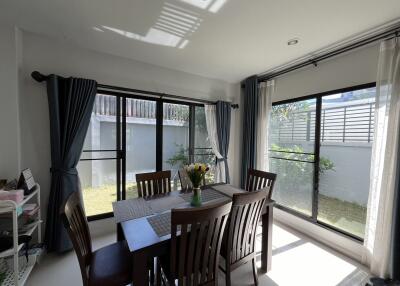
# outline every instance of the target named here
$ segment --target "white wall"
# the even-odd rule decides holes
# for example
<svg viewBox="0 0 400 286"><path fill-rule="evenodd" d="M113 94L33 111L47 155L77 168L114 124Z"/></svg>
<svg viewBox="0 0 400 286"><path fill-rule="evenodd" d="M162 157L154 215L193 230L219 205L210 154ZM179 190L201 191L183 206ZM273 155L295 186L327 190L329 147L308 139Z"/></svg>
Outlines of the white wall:
<svg viewBox="0 0 400 286"><path fill-rule="evenodd" d="M373 45L329 60L318 64L317 67L311 66L302 70L293 72L276 79L276 92L273 98L273 102L288 99L309 95L357 85L368 83L376 81L376 69L378 61L378 45Z"/></svg>
<svg viewBox="0 0 400 286"><path fill-rule="evenodd" d="M19 133L19 118L18 95L18 68L20 52L17 48L20 38L19 32L12 27L5 26L0 28L0 115L0 179L12 179L16 177L20 168L19 146L20 142Z"/></svg>
<svg viewBox="0 0 400 286"><path fill-rule="evenodd" d="M7 134L7 139L0 140L0 177L11 178L17 177L20 169L28 167L32 170L34 177L42 185L42 208L47 209L50 181L50 142L48 105L45 84L35 82L30 75L32 71L37 70L45 74L55 73L65 76L73 76L94 79L100 83L132 88L169 93L188 97L213 100L222 100L235 101L235 90L232 85L220 80L211 79L109 55L84 49L32 33L26 32L20 33L13 28L0 27L0 94L1 98L0 107L0 130L3 134ZM234 141L231 141L231 150L235 150ZM235 111L231 121L235 122ZM236 129L232 126L232 137ZM16 57L22 53L22 58Z"/></svg>

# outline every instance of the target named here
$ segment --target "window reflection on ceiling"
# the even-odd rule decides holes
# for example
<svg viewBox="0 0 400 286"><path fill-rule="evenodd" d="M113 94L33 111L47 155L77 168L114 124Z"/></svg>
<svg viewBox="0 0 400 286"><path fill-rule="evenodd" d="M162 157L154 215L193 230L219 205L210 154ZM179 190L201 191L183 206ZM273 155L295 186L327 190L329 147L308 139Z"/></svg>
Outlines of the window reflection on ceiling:
<svg viewBox="0 0 400 286"><path fill-rule="evenodd" d="M210 12L217 13L227 1L228 0L182 0L180 1L194 6L196 6L195 7L210 11Z"/></svg>
<svg viewBox="0 0 400 286"><path fill-rule="evenodd" d="M132 39L152 44L162 45L164 46L177 47L180 42L181 42L182 38L173 34L157 29L151 28L145 36L138 35L138 34L111 27L106 26L102 26L102 28L126 37Z"/></svg>
<svg viewBox="0 0 400 286"><path fill-rule="evenodd" d="M152 27L151 26L145 35L140 34L118 28L105 25L98 27L93 27L94 30L100 32L109 31L123 36L127 38L151 44L172 47L180 49L184 49L190 42L189 38L193 35L200 26L203 20L204 10L214 13L218 12L227 0L175 0L174 4L170 2L165 2L156 21ZM196 7L196 9L189 9L190 5ZM182 3L189 4L183 7Z"/></svg>

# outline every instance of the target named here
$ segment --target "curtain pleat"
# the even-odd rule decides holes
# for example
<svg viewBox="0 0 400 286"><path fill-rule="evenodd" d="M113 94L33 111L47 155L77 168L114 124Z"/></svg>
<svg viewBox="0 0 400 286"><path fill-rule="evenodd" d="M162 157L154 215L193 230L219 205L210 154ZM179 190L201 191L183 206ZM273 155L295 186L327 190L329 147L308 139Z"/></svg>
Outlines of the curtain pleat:
<svg viewBox="0 0 400 286"><path fill-rule="evenodd" d="M244 81L245 86L243 96L244 96L242 113L243 117L242 128L242 151L241 174L241 179L240 184L243 189L245 186L248 169L252 168L256 168L257 146L257 131L258 109L258 87L257 76L251 76Z"/></svg>
<svg viewBox="0 0 400 286"><path fill-rule="evenodd" d="M223 163L225 168L224 182L228 184L230 183L230 179L228 163L227 158L228 154L230 137L231 115L231 104L228 102L218 101L216 104L216 120L217 132L218 138L219 152L223 158L218 160L222 161L222 165Z"/></svg>
<svg viewBox="0 0 400 286"><path fill-rule="evenodd" d="M214 182L217 183L225 181L225 166L223 163L223 159L224 157L220 154L219 150L219 146L220 146L218 137L217 124L216 105L205 105L205 113L207 129L209 139L211 147L214 153L217 158L217 162L216 167L214 178Z"/></svg>
<svg viewBox="0 0 400 286"><path fill-rule="evenodd" d="M46 223L45 243L48 251L52 251L63 252L72 248L72 245L69 239L66 231L62 224L60 216L61 208L70 194L77 191L81 191L78 173L76 169L82 150L92 111L97 89L97 83L92 80L73 78L65 78L55 75L51 75L47 82L47 89L50 120L51 162L51 184Z"/></svg>
<svg viewBox="0 0 400 286"><path fill-rule="evenodd" d="M271 110L272 110L272 97L275 91L275 82L273 81L263 82L259 86L259 94L258 98L259 102L258 130L257 143L257 150L258 154L257 159L257 169L261 170L268 171L269 167L269 161L268 157L270 128L269 126Z"/></svg>
<svg viewBox="0 0 400 286"><path fill-rule="evenodd" d="M369 265L372 274L385 278L391 278L390 268L394 269L390 264L391 260L398 259L398 252L392 256L391 252L398 246L399 241L392 241L392 235L396 233L396 229L392 229L398 224L399 217L394 217L393 215L396 209L398 194L398 162L399 158L400 104L400 44L397 38L381 42L377 77L374 138L372 151L369 202L368 200L366 228L364 243L366 251L363 258L365 263Z"/></svg>

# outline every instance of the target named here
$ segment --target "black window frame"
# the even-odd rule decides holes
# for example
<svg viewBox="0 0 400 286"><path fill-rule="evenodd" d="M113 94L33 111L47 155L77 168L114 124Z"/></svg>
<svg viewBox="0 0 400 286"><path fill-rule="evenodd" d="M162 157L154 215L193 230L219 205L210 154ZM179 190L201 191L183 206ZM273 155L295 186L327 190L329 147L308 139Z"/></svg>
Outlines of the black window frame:
<svg viewBox="0 0 400 286"><path fill-rule="evenodd" d="M97 152L101 151L106 152L116 152L116 156L112 158L79 159L80 161L101 160L116 160L116 181L117 201L126 199L126 111L126 99L136 99L152 101L156 102L156 171L161 171L163 163L163 104L166 103L185 105L189 107L189 162L193 163L195 155L199 155L195 151L199 149L212 151L212 148L196 148L195 143L195 111L196 107L204 107L205 104L177 99L169 99L119 91L98 88L97 94L115 96L116 98L116 149L108 150L83 150L83 152ZM94 221L113 217L113 212L108 212L87 216L87 221Z"/></svg>
<svg viewBox="0 0 400 286"><path fill-rule="evenodd" d="M308 216L298 211L282 205L277 202L275 203L275 207L318 226L322 227L337 234L353 240L359 243L363 243L365 239L329 224L317 220L318 210L319 177L320 150L321 136L321 123L322 101L323 97L339 93L343 93L358 90L376 87L376 82L372 82L370 83L362 84L328 91L285 100L273 102L271 106L274 106L312 99L316 99L315 131L314 156L313 188L312 199L312 215Z"/></svg>

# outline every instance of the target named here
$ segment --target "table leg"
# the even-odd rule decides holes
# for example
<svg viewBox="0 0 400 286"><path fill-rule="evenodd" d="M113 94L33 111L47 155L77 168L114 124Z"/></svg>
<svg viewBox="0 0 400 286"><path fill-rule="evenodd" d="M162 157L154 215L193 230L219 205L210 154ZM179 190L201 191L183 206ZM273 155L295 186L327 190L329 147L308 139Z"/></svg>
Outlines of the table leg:
<svg viewBox="0 0 400 286"><path fill-rule="evenodd" d="M133 285L138 286L147 286L149 285L148 268L148 257L145 251L139 251L141 252L137 252L133 253Z"/></svg>
<svg viewBox="0 0 400 286"><path fill-rule="evenodd" d="M264 273L268 272L271 268L272 254L272 235L273 213L273 206L268 206L266 207L266 211L262 216L262 238L261 261L261 272Z"/></svg>
<svg viewBox="0 0 400 286"><path fill-rule="evenodd" d="M118 223L117 226L117 241L121 241L125 240L124 234L120 223Z"/></svg>

